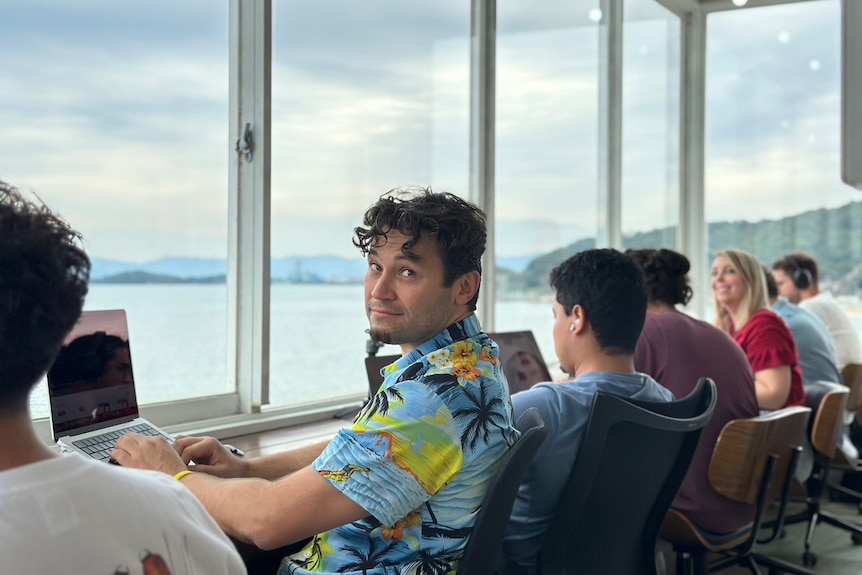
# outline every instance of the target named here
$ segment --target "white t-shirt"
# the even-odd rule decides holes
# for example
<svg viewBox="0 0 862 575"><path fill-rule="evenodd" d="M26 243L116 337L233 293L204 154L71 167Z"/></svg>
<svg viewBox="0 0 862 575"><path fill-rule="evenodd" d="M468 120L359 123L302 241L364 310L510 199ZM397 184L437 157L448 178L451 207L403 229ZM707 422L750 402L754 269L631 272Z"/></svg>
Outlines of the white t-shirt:
<svg viewBox="0 0 862 575"><path fill-rule="evenodd" d="M828 328L835 347L837 363L839 370L849 363L862 363L862 348L859 337L853 324L846 312L839 306L828 292L820 292L816 296L801 301L798 306L817 316Z"/></svg>
<svg viewBox="0 0 862 575"><path fill-rule="evenodd" d="M0 472L0 574L19 575L58 573L113 575L117 574L140 575L169 572L173 575L227 575L246 574L246 569L234 546L192 493L172 478L160 473L120 468L73 454Z"/></svg>

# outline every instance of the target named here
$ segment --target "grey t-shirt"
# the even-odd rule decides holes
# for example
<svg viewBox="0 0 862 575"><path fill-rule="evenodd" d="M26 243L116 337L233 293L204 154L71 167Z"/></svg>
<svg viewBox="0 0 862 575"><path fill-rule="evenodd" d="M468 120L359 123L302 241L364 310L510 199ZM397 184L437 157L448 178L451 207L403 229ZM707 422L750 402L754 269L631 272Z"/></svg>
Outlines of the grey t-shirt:
<svg viewBox="0 0 862 575"><path fill-rule="evenodd" d="M571 382L558 384L544 383L511 396L516 418L531 407L537 407L548 430L547 438L536 455L518 492L504 542L504 549L507 559L529 569L535 564L545 530L556 510L559 497L574 465L591 409L593 398L597 391L648 401L673 401L673 394L647 375L603 372L584 375Z"/></svg>

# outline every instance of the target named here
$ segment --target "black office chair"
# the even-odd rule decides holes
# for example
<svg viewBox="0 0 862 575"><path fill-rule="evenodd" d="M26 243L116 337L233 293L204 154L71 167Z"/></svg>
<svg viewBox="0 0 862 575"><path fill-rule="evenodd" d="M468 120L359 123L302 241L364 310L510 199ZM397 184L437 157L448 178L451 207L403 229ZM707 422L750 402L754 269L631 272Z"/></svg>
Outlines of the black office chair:
<svg viewBox="0 0 862 575"><path fill-rule="evenodd" d="M492 482L483 500L463 556L457 569L458 575L492 575L498 572L502 563L501 548L506 528L517 492L529 466L547 434L543 419L536 408L530 408L521 415L516 424L522 435L505 456L502 466Z"/></svg>
<svg viewBox="0 0 862 575"><path fill-rule="evenodd" d="M786 516L785 525L803 522L808 523L803 560L805 566L815 566L818 558L811 548L815 527L820 523L826 523L862 537L862 524L851 521L821 508L821 500L826 490L831 460L835 453L849 394L848 388L842 385L828 382L813 382L806 385L806 396L808 404L814 411L814 419L810 424L810 441L814 454L813 470L805 483L807 494L805 500L806 508L799 513Z"/></svg>
<svg viewBox="0 0 862 575"><path fill-rule="evenodd" d="M539 566L541 575L596 575L617 573L631 575L656 575L655 552L657 537L662 521L688 469L703 428L712 416L716 401L716 387L712 380L702 377L692 393L680 401L663 403L639 401L601 393L595 395L588 426L574 467L560 499L558 510L546 532L539 555Z"/></svg>

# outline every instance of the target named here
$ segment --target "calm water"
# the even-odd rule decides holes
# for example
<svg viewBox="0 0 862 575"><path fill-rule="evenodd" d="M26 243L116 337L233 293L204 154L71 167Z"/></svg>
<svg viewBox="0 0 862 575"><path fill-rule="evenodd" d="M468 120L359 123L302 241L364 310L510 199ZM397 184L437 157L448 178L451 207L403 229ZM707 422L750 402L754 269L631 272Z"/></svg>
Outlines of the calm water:
<svg viewBox="0 0 862 575"><path fill-rule="evenodd" d="M139 403L162 402L229 391L226 373L227 340L226 289L225 285L116 285L96 284L91 286L85 309L124 308L127 312ZM295 403L364 392L367 385L364 368L367 320L363 308L363 290L361 285L305 285L277 284L271 288L271 327L270 398L272 405ZM498 330L532 329L549 364L554 361L551 307L550 303L516 300L499 302L497 313ZM33 394L31 407L34 418L48 416L45 382ZM379 353L398 353L398 347L388 346Z"/></svg>
<svg viewBox="0 0 862 575"><path fill-rule="evenodd" d="M85 309L126 309L139 403L154 403L227 392L226 360L227 352L226 287L222 285L91 285ZM271 293L271 331L270 400L272 405L290 404L365 392L367 385L364 368L367 320L363 309L363 289L361 285L309 285L275 284ZM515 300L498 300L496 331L532 330L552 373L559 373L555 356L552 335L553 321L550 302ZM34 417L46 417L48 413L45 382L32 394L31 409ZM851 310L858 331L862 334L862 314ZM379 354L399 353L396 346L386 346Z"/></svg>

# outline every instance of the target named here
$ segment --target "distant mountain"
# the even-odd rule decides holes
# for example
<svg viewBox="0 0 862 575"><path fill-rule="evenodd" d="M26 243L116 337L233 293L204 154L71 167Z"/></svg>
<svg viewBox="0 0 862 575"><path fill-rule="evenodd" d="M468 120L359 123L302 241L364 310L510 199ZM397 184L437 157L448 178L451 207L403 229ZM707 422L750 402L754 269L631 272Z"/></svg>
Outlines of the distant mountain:
<svg viewBox="0 0 862 575"><path fill-rule="evenodd" d="M225 275L220 275L195 278L182 278L165 274L156 274L138 271L131 272L121 272L121 273L94 279L92 283L119 284L158 284L221 283L225 283Z"/></svg>
<svg viewBox="0 0 862 575"><path fill-rule="evenodd" d="M741 249L752 252L767 266L787 253L796 251L810 253L818 262L822 280L838 293L856 293L862 291L862 228L855 224L862 221L862 200L838 208L814 210L776 220L719 222L708 224L708 256L710 260L720 251L726 249ZM549 271L576 252L594 247L595 239L585 238L567 246L533 259L521 273L507 276L500 286L506 291L526 291L546 289ZM673 244L676 232L675 226L624 236L624 245L628 248L656 248Z"/></svg>

